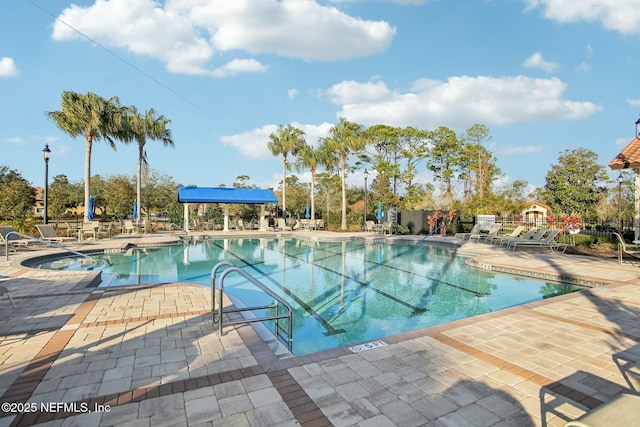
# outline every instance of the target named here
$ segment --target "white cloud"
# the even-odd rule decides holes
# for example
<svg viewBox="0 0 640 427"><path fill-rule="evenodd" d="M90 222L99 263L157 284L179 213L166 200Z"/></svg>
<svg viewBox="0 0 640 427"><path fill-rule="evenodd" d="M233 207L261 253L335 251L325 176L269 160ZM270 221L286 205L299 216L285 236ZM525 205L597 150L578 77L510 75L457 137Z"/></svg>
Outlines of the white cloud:
<svg viewBox="0 0 640 427"><path fill-rule="evenodd" d="M591 71L591 67L588 63L583 61L578 65L577 70L583 72L589 72Z"/></svg>
<svg viewBox="0 0 640 427"><path fill-rule="evenodd" d="M543 70L548 73L553 72L558 66L558 64L545 60L540 52L536 52L528 58L527 58L523 64L524 68L539 68Z"/></svg>
<svg viewBox="0 0 640 427"><path fill-rule="evenodd" d="M630 106L635 107L640 107L640 99L627 99L627 102Z"/></svg>
<svg viewBox="0 0 640 427"><path fill-rule="evenodd" d="M104 46L122 48L138 55L148 56L162 61L170 72L188 74L224 76L245 72L262 72L266 69L256 60L230 60L226 66L215 69L211 64L214 58L235 50L256 54L273 54L306 60L337 61L367 56L386 50L397 31L384 21L370 21L350 16L332 7L323 6L311 0L215 0L168 0L164 6L152 0L97 0L93 5L86 7L73 5L65 9L54 23L52 38L61 41L85 38L71 27Z"/></svg>
<svg viewBox="0 0 640 427"><path fill-rule="evenodd" d="M464 128L476 123L483 123L487 125L585 118L599 111L603 108L590 102L564 100L561 95L567 90L566 84L557 78L539 79L522 76L497 78L485 76L459 76L450 78L445 82L428 79L421 79L415 82L411 92L403 93L391 90L382 82L370 83L344 82L334 85L325 92L342 108L337 115L365 125L382 124L431 128L443 125L455 128Z"/></svg>
<svg viewBox="0 0 640 427"><path fill-rule="evenodd" d="M2 57L0 60L0 77L12 77L18 75L18 70L14 61L13 58L7 57Z"/></svg>
<svg viewBox="0 0 640 427"><path fill-rule="evenodd" d="M506 156L518 154L529 154L539 152L544 150L544 146L540 145L534 145L520 146L509 145L502 147L498 150L499 154Z"/></svg>
<svg viewBox="0 0 640 427"><path fill-rule="evenodd" d="M222 144L227 146L234 147L246 157L252 159L268 159L274 157L268 148L269 135L278 131L278 125L270 124L239 134L221 137ZM310 145L317 146L320 138L329 136L329 132L333 124L325 123L318 125L301 124L297 122L292 122L291 125L304 131L306 142Z"/></svg>
<svg viewBox="0 0 640 427"><path fill-rule="evenodd" d="M235 59L213 71L212 74L215 77L226 77L232 75L236 75L243 72L267 72L267 67L263 65L259 62L253 59Z"/></svg>
<svg viewBox="0 0 640 427"><path fill-rule="evenodd" d="M11 137L9 138L5 138L0 141L4 142L9 143L17 145L22 145L26 144L26 140L24 138L18 137Z"/></svg>
<svg viewBox="0 0 640 427"><path fill-rule="evenodd" d="M542 7L545 18L561 22L577 22L581 21L592 22L600 22L603 27L609 30L617 31L624 34L636 34L640 33L640 8L637 1L629 0L592 0L586 1L564 0L525 0L527 11Z"/></svg>
<svg viewBox="0 0 640 427"><path fill-rule="evenodd" d="M289 99L293 99L297 96L298 92L298 90L294 88L293 88L289 90L288 91L288 95Z"/></svg>

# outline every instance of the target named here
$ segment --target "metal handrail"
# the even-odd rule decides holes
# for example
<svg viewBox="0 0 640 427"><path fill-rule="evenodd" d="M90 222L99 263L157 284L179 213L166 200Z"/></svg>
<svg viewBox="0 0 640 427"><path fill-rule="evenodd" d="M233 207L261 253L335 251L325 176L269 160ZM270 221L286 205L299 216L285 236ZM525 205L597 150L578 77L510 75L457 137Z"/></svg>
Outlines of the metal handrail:
<svg viewBox="0 0 640 427"><path fill-rule="evenodd" d="M292 325L293 309L283 298L276 294L255 278L240 268L227 261L222 261L215 265L211 272L212 314L212 324L218 324L217 331L218 336L222 336L223 326L275 320L275 335L277 341L280 337L280 333L283 329L279 326L279 319L288 319L286 331L285 329L288 352L292 351ZM234 272L239 274L274 299L274 303L269 305L228 309L224 310L223 305L224 278L229 274ZM234 320L223 321L223 314L257 310L275 308L275 314L269 316L250 318L244 318L241 320L232 321ZM220 276L220 286L218 290L218 309L216 318L216 298L215 294L216 290L216 278L217 272L222 268L226 268ZM286 307L287 313L279 314L279 305Z"/></svg>
<svg viewBox="0 0 640 427"><path fill-rule="evenodd" d="M27 235L15 231L11 231L5 235L5 249L6 259L8 262L9 256L9 242L10 244L9 236L15 235L37 242L46 246L50 246L70 252L76 255L94 260L94 258L88 255L68 248L63 246L59 245Z"/></svg>

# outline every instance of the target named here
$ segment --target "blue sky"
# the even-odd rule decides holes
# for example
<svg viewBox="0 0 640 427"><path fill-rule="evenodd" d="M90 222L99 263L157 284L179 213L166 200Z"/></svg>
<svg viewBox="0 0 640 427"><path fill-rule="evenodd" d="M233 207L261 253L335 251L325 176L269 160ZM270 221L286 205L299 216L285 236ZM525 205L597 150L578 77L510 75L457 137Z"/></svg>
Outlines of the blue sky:
<svg viewBox="0 0 640 427"><path fill-rule="evenodd" d="M281 178L281 160L267 150L268 135L280 125L292 124L305 130L308 142L314 144L342 117L368 126L380 123L429 129L446 126L460 134L476 122L489 127L492 138L487 147L494 154L504 175L501 186L522 178L534 186L543 186L545 175L562 151L584 147L595 151L605 166L634 138L634 124L640 112L640 0L456 0L280 0L75 0L0 0L0 164L17 170L36 187L44 183L44 164L41 151L47 142L51 150L50 177L63 173L73 182L82 180L84 167L84 139L72 139L45 118L45 112L59 109L63 90L118 97L121 103L143 111L152 108L169 119L176 147L170 150L153 140L146 145L151 168L173 177L178 184L204 186L231 185L238 175L246 175L259 187L275 187ZM136 148L119 145L116 152L100 141L93 148L92 175L136 174ZM349 177L350 184L363 186L362 170ZM424 166L419 180L431 181ZM303 180L308 180L307 173L296 173Z"/></svg>

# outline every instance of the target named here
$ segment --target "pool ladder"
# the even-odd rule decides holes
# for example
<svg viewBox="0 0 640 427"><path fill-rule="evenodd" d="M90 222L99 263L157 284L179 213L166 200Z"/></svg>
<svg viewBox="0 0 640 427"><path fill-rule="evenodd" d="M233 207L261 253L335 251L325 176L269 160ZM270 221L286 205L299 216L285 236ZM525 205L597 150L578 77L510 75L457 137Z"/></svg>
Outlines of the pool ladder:
<svg viewBox="0 0 640 427"><path fill-rule="evenodd" d="M280 339L282 333L286 342L288 351L291 353L292 349L292 323L293 311L291 306L280 296L276 294L255 278L240 268L227 261L222 261L215 265L211 272L212 314L212 323L217 326L217 336L223 336L223 326L260 322L264 322L273 320L275 323L274 333L276 340ZM274 299L273 304L259 306L236 308L230 308L224 309L223 302L224 280L230 273L237 273L268 295ZM264 309L274 309L274 314L261 317L243 317L236 320L228 316L226 321L223 320L223 314L238 313ZM225 268L221 274L219 280L219 289L216 288L216 275L221 268ZM279 313L279 307L284 306L287 313ZM280 319L287 319L285 327L280 324ZM216 310L216 289L218 294L218 306Z"/></svg>

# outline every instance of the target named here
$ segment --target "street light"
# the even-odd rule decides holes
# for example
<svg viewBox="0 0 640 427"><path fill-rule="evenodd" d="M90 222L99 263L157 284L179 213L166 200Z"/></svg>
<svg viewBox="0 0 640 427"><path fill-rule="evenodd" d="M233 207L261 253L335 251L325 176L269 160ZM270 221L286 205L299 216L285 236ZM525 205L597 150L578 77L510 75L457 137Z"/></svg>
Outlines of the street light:
<svg viewBox="0 0 640 427"><path fill-rule="evenodd" d="M617 178L618 182L618 190L619 195L618 202L618 228L621 233L622 231L622 219L621 212L622 198L621 200L622 191L621 191L623 179L622 175L622 171Z"/></svg>
<svg viewBox="0 0 640 427"><path fill-rule="evenodd" d="M364 172L364 183L365 181L364 190L364 226L366 230L367 210L367 182L368 174L369 174L367 169L365 169Z"/></svg>
<svg viewBox="0 0 640 427"><path fill-rule="evenodd" d="M636 121L635 126L636 124L635 134L636 138L639 138L640 136L640 118Z"/></svg>
<svg viewBox="0 0 640 427"><path fill-rule="evenodd" d="M45 171L44 194L44 208L43 223L46 224L48 223L48 165L51 151L48 146L48 144L46 144L43 150L42 149L45 163Z"/></svg>

